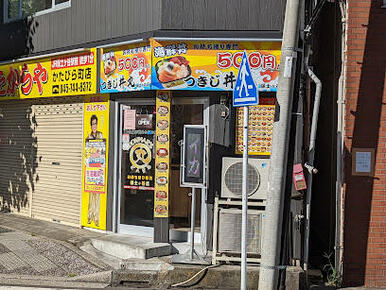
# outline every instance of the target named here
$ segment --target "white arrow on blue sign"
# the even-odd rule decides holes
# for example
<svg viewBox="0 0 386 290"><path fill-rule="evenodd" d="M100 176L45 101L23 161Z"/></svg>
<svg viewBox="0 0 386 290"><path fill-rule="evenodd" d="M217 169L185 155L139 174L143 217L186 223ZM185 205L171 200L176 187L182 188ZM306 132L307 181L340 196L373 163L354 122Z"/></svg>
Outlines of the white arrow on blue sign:
<svg viewBox="0 0 386 290"><path fill-rule="evenodd" d="M258 105L259 101L258 91L252 76L251 71L247 57L246 51L244 51L237 78L233 92L233 107L245 106Z"/></svg>

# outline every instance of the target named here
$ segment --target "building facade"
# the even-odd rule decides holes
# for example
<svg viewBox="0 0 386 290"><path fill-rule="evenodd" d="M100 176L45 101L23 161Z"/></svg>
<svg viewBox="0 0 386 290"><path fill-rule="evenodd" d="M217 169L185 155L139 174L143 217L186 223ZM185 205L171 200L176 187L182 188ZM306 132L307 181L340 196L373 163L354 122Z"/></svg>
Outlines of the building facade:
<svg viewBox="0 0 386 290"><path fill-rule="evenodd" d="M1 1L0 92L0 156L5 166L0 170L0 204L2 209L44 220L120 233L153 236L155 241L186 240L190 225L191 189L182 185L181 178L185 169L181 156L184 125L204 126L207 130L205 162L194 159L192 164L205 167L207 174L192 165L191 179L205 185L197 189L196 218L197 239L208 249L212 249L213 220L237 209L238 198L229 190L224 196L224 158L230 165L242 154L241 111L232 107L232 93L244 49L260 94L260 106L253 108L250 115L250 157L263 173L269 163L272 124L277 106L275 99L286 1L222 0L195 1L183 0L97 0L54 0L37 5L34 0ZM323 84L314 164L320 171L314 178L311 213L310 266L323 268L323 253L335 253L336 267L342 272L344 285L385 286L385 226L384 197L386 192L384 174L385 113L382 106L385 98L384 13L383 2L379 1L307 1L301 11L297 71L293 109L294 116L291 131L289 166L306 163L315 90L306 71L311 67ZM291 228L283 240L283 263L304 261L303 237L305 189L295 190L288 182L284 220L284 232ZM264 195L256 195L250 200L261 200L257 212L264 211ZM229 201L237 203L218 206ZM259 182L266 185L263 177Z"/></svg>
<svg viewBox="0 0 386 290"><path fill-rule="evenodd" d="M208 162L199 164L207 170L205 176L197 176L203 172L193 167L190 178L206 179L204 185L197 189L196 214L197 237L205 247L211 247L214 197L221 192L221 161L223 157L240 157L241 126L236 120L242 111L231 108L231 97L243 51L246 50L261 97L260 107L252 114L255 130L250 146L254 157L269 160L270 140L275 102L285 1L277 1L266 6L264 1L205 1L200 4L189 1L140 0L136 1L53 1L40 6L32 1L2 1L3 19L0 31L5 44L0 50L1 68L1 156L9 169L1 172L1 209L32 217L70 225L128 234L151 236L157 241L167 242L187 238L190 225L191 189L181 185L181 141L184 137L183 125L197 125L206 127L205 153Z"/></svg>
<svg viewBox="0 0 386 290"><path fill-rule="evenodd" d="M385 227L386 215L384 211L385 188L384 167L384 126L385 112L383 106L385 95L385 54L385 31L385 7L383 1L317 1L310 18L315 20L310 31L309 37L312 48L309 64L323 84L322 97L319 116L315 155L315 164L319 172L315 175L312 198L310 252L310 263L321 268L329 262L324 256L329 255L335 268L342 276L341 282L346 286L385 287Z"/></svg>
<svg viewBox="0 0 386 290"><path fill-rule="evenodd" d="M346 92L344 142L345 146L344 157L344 171L345 181L343 195L344 208L343 213L344 218L343 229L343 249L344 282L348 285L364 285L368 287L386 287L386 232L386 221L385 202L386 198L385 159L385 127L386 113L384 105L386 97L385 80L386 57L384 52L386 48L385 31L386 20L385 15L386 11L383 1L348 1L347 18L347 59Z"/></svg>

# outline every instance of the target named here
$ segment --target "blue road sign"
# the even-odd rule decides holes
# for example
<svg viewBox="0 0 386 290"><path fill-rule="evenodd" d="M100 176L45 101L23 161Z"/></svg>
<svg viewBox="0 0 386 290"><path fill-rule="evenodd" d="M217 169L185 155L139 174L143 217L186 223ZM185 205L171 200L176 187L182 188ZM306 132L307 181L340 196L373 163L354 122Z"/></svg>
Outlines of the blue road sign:
<svg viewBox="0 0 386 290"><path fill-rule="evenodd" d="M243 106L258 105L259 101L258 91L253 79L250 68L248 60L246 51L244 51L237 78L233 92L233 106L236 107Z"/></svg>

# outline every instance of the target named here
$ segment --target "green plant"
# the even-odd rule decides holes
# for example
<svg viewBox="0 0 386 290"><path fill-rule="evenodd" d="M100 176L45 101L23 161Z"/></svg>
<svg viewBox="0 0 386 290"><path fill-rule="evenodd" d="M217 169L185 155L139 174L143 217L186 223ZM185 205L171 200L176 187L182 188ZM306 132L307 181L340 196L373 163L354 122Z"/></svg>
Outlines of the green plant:
<svg viewBox="0 0 386 290"><path fill-rule="evenodd" d="M331 252L330 254L326 253L325 252L323 256L327 259L327 264L324 265L322 270L326 272L326 278L327 280L326 285L328 286L341 287L342 283L342 275L339 270L335 268L331 261L331 258L333 253Z"/></svg>
<svg viewBox="0 0 386 290"><path fill-rule="evenodd" d="M70 277L76 277L77 275L77 273L74 273L72 272L67 275Z"/></svg>

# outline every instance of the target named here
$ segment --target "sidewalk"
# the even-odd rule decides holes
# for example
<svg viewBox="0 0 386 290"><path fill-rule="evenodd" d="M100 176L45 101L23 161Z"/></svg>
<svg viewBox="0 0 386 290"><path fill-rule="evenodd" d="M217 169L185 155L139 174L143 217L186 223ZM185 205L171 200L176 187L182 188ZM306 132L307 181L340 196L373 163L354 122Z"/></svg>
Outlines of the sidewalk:
<svg viewBox="0 0 386 290"><path fill-rule="evenodd" d="M184 281L190 282L182 285L190 288L211 289L238 289L240 284L240 265L219 265L206 267L202 265L171 264L172 256L156 257L149 259L119 259L95 249L92 243L97 239L105 241L111 239L124 238L124 240L138 243L138 238L113 234L106 234L38 220L7 213L0 213L0 285L32 286L39 287L92 288L102 288L121 285L144 288L165 289ZM302 270L296 267L287 267L286 289L300 289L304 278ZM256 289L258 283L259 267L250 265L248 269L247 285L249 289ZM118 243L114 247L118 248L123 246Z"/></svg>
<svg viewBox="0 0 386 290"><path fill-rule="evenodd" d="M78 249L75 245L101 234L42 221L39 221L10 214L0 213L0 280L2 285L49 286L88 288L103 288L109 285L111 274L111 267L99 260Z"/></svg>

